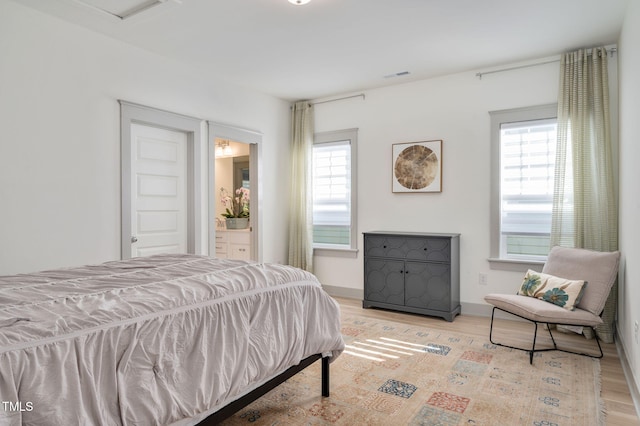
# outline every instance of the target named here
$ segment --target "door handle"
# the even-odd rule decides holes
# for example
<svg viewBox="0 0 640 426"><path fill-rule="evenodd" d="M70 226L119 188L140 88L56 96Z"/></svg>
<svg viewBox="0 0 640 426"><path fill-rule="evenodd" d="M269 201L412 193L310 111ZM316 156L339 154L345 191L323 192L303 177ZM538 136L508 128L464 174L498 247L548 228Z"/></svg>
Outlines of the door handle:
<svg viewBox="0 0 640 426"><path fill-rule="evenodd" d="M139 239L135 236L132 236L131 239L131 243L136 243L138 240Z"/></svg>

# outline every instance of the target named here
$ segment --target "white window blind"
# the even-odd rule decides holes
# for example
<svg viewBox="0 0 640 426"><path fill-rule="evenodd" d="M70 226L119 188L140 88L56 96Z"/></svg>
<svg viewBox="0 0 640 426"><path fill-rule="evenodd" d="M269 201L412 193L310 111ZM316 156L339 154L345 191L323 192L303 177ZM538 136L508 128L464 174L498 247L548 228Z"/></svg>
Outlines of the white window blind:
<svg viewBox="0 0 640 426"><path fill-rule="evenodd" d="M351 209L351 145L349 140L317 144L313 147L313 209L314 243L350 245Z"/></svg>
<svg viewBox="0 0 640 426"><path fill-rule="evenodd" d="M357 128L315 133L314 140L312 162L313 239L314 255L331 256L340 252L341 257L357 251L357 207L356 203L357 195L357 175L356 171L357 147Z"/></svg>
<svg viewBox="0 0 640 426"><path fill-rule="evenodd" d="M515 258L524 257L529 258L544 257L548 252L553 196L556 147L556 119L541 119L529 121L501 123L500 127L501 165L500 188L500 254L502 258Z"/></svg>

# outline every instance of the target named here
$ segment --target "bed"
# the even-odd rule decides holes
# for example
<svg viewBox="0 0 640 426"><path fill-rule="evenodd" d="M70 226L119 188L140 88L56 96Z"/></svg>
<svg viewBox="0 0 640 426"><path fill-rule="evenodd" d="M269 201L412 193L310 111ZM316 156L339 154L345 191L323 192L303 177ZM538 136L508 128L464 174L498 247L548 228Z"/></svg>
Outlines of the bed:
<svg viewBox="0 0 640 426"><path fill-rule="evenodd" d="M328 393L328 366L344 349L337 303L323 291L316 277L309 273L289 266L191 255L171 255L167 254L29 274L0 277L0 425L38 424L189 425L204 421L217 422L300 369L319 359L323 358L323 394Z"/></svg>

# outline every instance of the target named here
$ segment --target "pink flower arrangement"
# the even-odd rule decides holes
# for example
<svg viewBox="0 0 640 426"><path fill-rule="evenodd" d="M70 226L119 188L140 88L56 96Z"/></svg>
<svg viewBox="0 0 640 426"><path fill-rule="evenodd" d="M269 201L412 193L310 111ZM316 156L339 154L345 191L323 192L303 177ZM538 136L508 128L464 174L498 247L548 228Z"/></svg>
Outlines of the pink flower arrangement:
<svg viewBox="0 0 640 426"><path fill-rule="evenodd" d="M231 197L225 188L220 188L220 194L221 202L226 209L226 211L221 215L226 218L249 218L249 207L250 191L246 188L242 187L235 190L235 194Z"/></svg>

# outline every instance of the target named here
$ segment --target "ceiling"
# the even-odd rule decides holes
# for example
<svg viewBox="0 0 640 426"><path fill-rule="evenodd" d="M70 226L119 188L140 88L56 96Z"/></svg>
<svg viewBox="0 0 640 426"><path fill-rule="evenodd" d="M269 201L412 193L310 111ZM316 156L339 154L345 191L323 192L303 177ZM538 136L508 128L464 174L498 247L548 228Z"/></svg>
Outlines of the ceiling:
<svg viewBox="0 0 640 426"><path fill-rule="evenodd" d="M506 64L547 57L583 47L616 44L629 0L314 0L303 6L292 5L286 0L15 0L22 4L122 41L201 69L217 78L288 100L318 99L462 71L477 71ZM128 16L123 20L101 10L111 8L113 13ZM151 7L141 11L132 2Z"/></svg>

